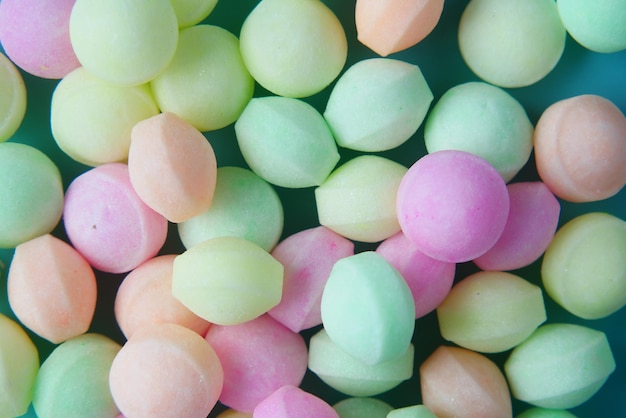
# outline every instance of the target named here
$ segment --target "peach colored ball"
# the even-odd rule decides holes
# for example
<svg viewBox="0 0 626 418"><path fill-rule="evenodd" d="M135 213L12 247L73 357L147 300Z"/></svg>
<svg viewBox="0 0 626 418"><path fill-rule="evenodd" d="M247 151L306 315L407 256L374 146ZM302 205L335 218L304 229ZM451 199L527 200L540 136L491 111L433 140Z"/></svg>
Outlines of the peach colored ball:
<svg viewBox="0 0 626 418"><path fill-rule="evenodd" d="M439 21L443 10L444 0L357 0L355 10L355 19L359 41L383 57L392 53L404 50L418 43L431 33Z"/></svg>
<svg viewBox="0 0 626 418"><path fill-rule="evenodd" d="M7 290L10 306L15 314L25 326L40 336L56 344L87 332L91 324L96 307L97 289L95 273L85 259L73 248L63 241L47 233L17 246L8 274Z"/></svg>
<svg viewBox="0 0 626 418"><path fill-rule="evenodd" d="M0 4L0 41L6 53L16 65L26 72L39 77L51 79L60 79L80 65L71 44L69 34L69 20L75 0L3 0Z"/></svg>
<svg viewBox="0 0 626 418"><path fill-rule="evenodd" d="M114 359L110 370L109 383L113 399L123 415L127 417L172 417L205 418L216 404L223 385L223 370L214 350L203 338L194 332L175 324L160 324L142 329L133 334Z"/></svg>
<svg viewBox="0 0 626 418"><path fill-rule="evenodd" d="M175 323L204 336L209 327L210 323L199 317L188 309L172 295L172 274L175 255L162 255L148 260L129 273L124 279L118 289L116 296L114 309L117 322L123 333L128 338L138 330L159 323Z"/></svg>
<svg viewBox="0 0 626 418"><path fill-rule="evenodd" d="M438 418L462 417L467 418L512 417L512 409L511 398L505 377L496 364L483 355L463 348L447 346L440 346L420 365L420 383L423 402Z"/></svg>
<svg viewBox="0 0 626 418"><path fill-rule="evenodd" d="M211 205L216 184L217 170L217 162L212 146L199 130L173 113L165 112L137 123L131 131L131 140L128 158L128 167L131 182L136 192L147 205L170 221L177 223L185 221L208 210Z"/></svg>
<svg viewBox="0 0 626 418"><path fill-rule="evenodd" d="M543 112L536 126L534 137L535 155L537 170L542 180L556 196L571 202L588 202L606 199L618 193L626 183L626 119L620 110L609 100L595 95L580 95L554 103Z"/></svg>

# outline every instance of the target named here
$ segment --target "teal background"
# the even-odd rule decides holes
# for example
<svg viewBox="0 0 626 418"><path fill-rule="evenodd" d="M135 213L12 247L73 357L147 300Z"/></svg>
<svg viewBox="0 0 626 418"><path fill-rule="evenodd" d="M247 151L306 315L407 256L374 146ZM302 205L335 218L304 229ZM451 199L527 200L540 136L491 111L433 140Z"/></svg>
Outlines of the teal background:
<svg viewBox="0 0 626 418"><path fill-rule="evenodd" d="M597 94L610 100L626 113L626 51L612 54L600 54L586 50L568 37L564 54L556 67L546 78L529 87L506 90L523 104L533 124L549 105L559 100L581 94ZM457 25L467 1L447 0L438 26L424 41L405 51L389 56L419 65L437 100L448 89L458 84L478 79L463 62L457 46ZM626 416L626 338L624 330L626 322L626 310L622 309L610 317L592 321L578 319L565 311L544 294L548 311L548 322L578 323L606 332L618 365L603 388L587 403L570 411L580 417L615 417ZM42 79L22 73L28 90L27 114L19 130L10 141L30 144L45 152L60 167L66 188L72 179L89 168L73 161L58 149L50 133L50 98L58 81ZM377 397L397 407L420 403L418 366L443 341L438 333L436 315L431 314L416 321L414 340L416 351L414 377L391 391ZM284 237L306 228L318 226L313 188L294 190L277 188L285 209ZM123 275L98 273L99 301L91 331L105 334L122 343L123 338L113 318L113 298ZM349 41L349 54L345 69L359 60L378 56L357 41L354 20L354 0L325 0L326 4L334 11L343 24ZM238 35L243 20L256 4L257 0L221 0L214 11L204 23L218 25ZM591 211L606 211L626 220L626 190L622 190L618 195L600 202L577 204L562 202L561 225L576 216ZM220 166L233 165L246 166L237 147L232 125L218 131L208 132L206 136L213 146ZM408 167L426 153L422 127L410 140L396 149L378 154L395 160ZM312 374L307 373L302 387L322 397L332 404L346 397L326 386ZM6 298L6 274L13 250L0 250L0 312L13 317ZM530 266L514 272L534 283L540 284L539 261ZM170 228L169 240L161 253L180 253L183 249L174 228ZM513 181L538 180L532 157L527 165ZM330 88L305 100L323 112ZM43 361L55 346L30 333L40 352ZM458 265L457 281L478 270L472 263ZM501 365L508 356L506 352L487 356ZM360 153L341 149L342 158L340 164ZM525 404L514 400L515 415L529 407ZM357 243L357 251L373 249L376 245ZM58 237L66 238L61 224L53 231ZM257 86L255 96L264 96L270 94ZM319 329L315 328L303 333L307 338ZM35 416L32 411L25 416Z"/></svg>

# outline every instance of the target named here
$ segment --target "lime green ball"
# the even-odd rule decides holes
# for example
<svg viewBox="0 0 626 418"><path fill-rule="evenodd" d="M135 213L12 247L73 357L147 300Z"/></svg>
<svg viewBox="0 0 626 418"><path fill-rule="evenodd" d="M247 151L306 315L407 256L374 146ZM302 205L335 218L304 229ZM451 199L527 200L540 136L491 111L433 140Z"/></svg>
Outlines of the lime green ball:
<svg viewBox="0 0 626 418"><path fill-rule="evenodd" d="M298 98L310 96L320 91L330 84L341 72L347 57L347 41L342 25L332 11L319 0L262 0L248 16L242 26L240 35L242 55L245 63L255 80L264 88L277 95Z"/></svg>
<svg viewBox="0 0 626 418"><path fill-rule="evenodd" d="M79 67L64 77L54 90L51 105L51 126L53 137L62 151L75 160L83 164L91 166L115 162L123 162L127 160L131 139L131 131L135 124L158 114L159 111L148 85L124 86L110 83L95 76L83 67Z"/></svg>
<svg viewBox="0 0 626 418"><path fill-rule="evenodd" d="M450 149L464 151L477 155L488 161L502 176L506 183L510 181L528 161L533 147L533 127L522 105L512 96L501 88L482 82L469 82L453 87L444 93L429 114L425 125L424 140L429 153Z"/></svg>
<svg viewBox="0 0 626 418"><path fill-rule="evenodd" d="M209 322L220 325L236 325L253 319L265 313L280 302L282 292L284 268L282 264L256 244L242 238L232 237L218 237L201 242L176 257L173 264L172 283L172 295L194 313Z"/></svg>
<svg viewBox="0 0 626 418"><path fill-rule="evenodd" d="M113 417L120 413L114 402L109 387L109 373L113 360L122 346L107 337L97 334L85 334L66 341L55 348L42 365L35 384L33 398L33 405L39 418L72 417L108 418Z"/></svg>
<svg viewBox="0 0 626 418"><path fill-rule="evenodd" d="M571 313L585 319L598 319L612 314L626 305L626 230L626 222L608 213L593 212L578 216L561 227L556 234L544 255L541 270L542 281L549 296Z"/></svg>
<svg viewBox="0 0 626 418"><path fill-rule="evenodd" d="M576 418L575 415L566 410L551 409L541 408L536 407L528 409L515 417L518 418Z"/></svg>
<svg viewBox="0 0 626 418"><path fill-rule="evenodd" d="M17 130L21 124L25 115L26 109L26 88L22 77L19 71L15 66L5 55L0 52L0 142L4 141L11 137Z"/></svg>
<svg viewBox="0 0 626 418"><path fill-rule="evenodd" d="M101 78L110 82L127 85L136 85L148 82L164 69L174 55L178 38L178 23L176 14L169 0L135 0L131 1L121 0L77 0L72 10L69 26L70 39L75 53L82 66Z"/></svg>
<svg viewBox="0 0 626 418"><path fill-rule="evenodd" d="M554 0L471 0L465 8L459 24L458 39L461 54L466 63L475 74L485 81L501 87L523 87L533 84L546 76L558 63L565 47L566 32L560 19Z"/></svg>
<svg viewBox="0 0 626 418"><path fill-rule="evenodd" d="M51 232L58 224L62 216L64 195L61 175L55 163L42 152L35 148L24 144L9 142L0 143L0 248L13 248L26 241Z"/></svg>
<svg viewBox="0 0 626 418"><path fill-rule="evenodd" d="M234 35L224 29L209 25L196 25L181 31L177 50L171 62L163 72L150 83L160 110L174 113L201 131L209 131L223 128L236 120L252 97L254 89L254 82L243 62L239 49L239 41Z"/></svg>
<svg viewBox="0 0 626 418"><path fill-rule="evenodd" d="M603 53L613 53L626 49L626 0L557 0L557 6L562 22L569 34L584 47L593 51Z"/></svg>
<svg viewBox="0 0 626 418"><path fill-rule="evenodd" d="M36 376L39 370L39 355L36 347L27 334L18 324L4 315L0 314L0 418L11 418L20 416L26 413L31 402Z"/></svg>
<svg viewBox="0 0 626 418"><path fill-rule="evenodd" d="M218 1L219 0L170 0L176 14L179 28L181 29L189 27L199 23L207 17L208 17L215 7Z"/></svg>

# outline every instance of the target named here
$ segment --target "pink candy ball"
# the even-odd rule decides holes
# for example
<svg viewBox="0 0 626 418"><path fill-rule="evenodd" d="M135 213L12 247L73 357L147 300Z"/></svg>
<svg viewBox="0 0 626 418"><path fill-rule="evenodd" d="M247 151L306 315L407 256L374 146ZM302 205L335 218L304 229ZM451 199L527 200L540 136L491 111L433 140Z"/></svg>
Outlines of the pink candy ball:
<svg viewBox="0 0 626 418"><path fill-rule="evenodd" d="M494 246L481 256L474 260L475 264L483 270L512 270L524 267L536 261L546 250L551 242L557 228L560 214L560 203L547 186L541 182L521 182L507 185L510 201L510 211L504 231Z"/></svg>
<svg viewBox="0 0 626 418"><path fill-rule="evenodd" d="M305 230L290 236L277 245L272 252L273 257L283 264L284 270L283 292L280 303L269 311L269 315L280 322L294 332L299 332L322 323L321 314L321 300L324 287L334 264L337 260L354 254L354 244L349 240L323 226Z"/></svg>
<svg viewBox="0 0 626 418"><path fill-rule="evenodd" d="M219 399L221 403L233 409L244 412L252 412L257 404L281 387L286 385L299 386L307 369L308 355L306 345L302 336L289 330L266 314L242 324L228 326L212 325L205 338L217 353L224 371L224 385Z"/></svg>
<svg viewBox="0 0 626 418"><path fill-rule="evenodd" d="M396 203L398 220L405 235L425 254L440 261L455 263L470 261L482 255L494 245L504 229L509 211L509 199L506 185L498 172L482 158L463 151L447 150L431 153L421 158L412 166L402 180L398 190Z"/></svg>
<svg viewBox="0 0 626 418"><path fill-rule="evenodd" d="M0 41L7 55L15 64L28 73L44 78L55 79L60 79L80 65L71 45L69 34L69 19L75 0L1 0L0 5Z"/></svg>
<svg viewBox="0 0 626 418"><path fill-rule="evenodd" d="M297 387L288 385L280 388L273 393L258 404L254 410L253 415L254 418L339 418L338 414L330 405L320 398L304 391Z"/></svg>
<svg viewBox="0 0 626 418"><path fill-rule="evenodd" d="M437 260L430 257L421 252L404 234L400 232L382 242L375 251L382 256L398 270L409 286L415 302L415 318L419 318L434 310L445 298L450 291L455 277L456 264Z"/></svg>
<svg viewBox="0 0 626 418"><path fill-rule="evenodd" d="M138 197L131 184L127 165L119 163L111 163L96 167L82 174L71 183L66 192L63 220L67 236L73 245L93 267L104 272L117 273L127 272L156 255L166 240L168 223L164 217L151 209Z"/></svg>

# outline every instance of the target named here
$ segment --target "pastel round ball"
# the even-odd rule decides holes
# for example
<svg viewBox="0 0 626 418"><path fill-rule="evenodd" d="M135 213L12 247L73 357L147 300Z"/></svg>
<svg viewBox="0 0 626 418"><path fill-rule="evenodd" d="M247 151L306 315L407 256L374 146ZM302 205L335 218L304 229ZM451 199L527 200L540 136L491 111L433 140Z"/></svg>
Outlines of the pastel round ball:
<svg viewBox="0 0 626 418"><path fill-rule="evenodd" d="M333 171L323 184L315 189L315 200L320 224L349 239L365 242L376 242L384 240L400 231L400 227L396 214L396 196L401 180L408 170L404 166L389 159L374 155L361 155L350 160Z"/></svg>
<svg viewBox="0 0 626 418"><path fill-rule="evenodd" d="M366 364L373 365L396 358L405 353L410 344L413 333L415 308L410 289L400 274L380 254L370 251L366 251L337 261L331 271L325 286L321 302L321 311L323 325L331 340L342 349Z"/></svg>
<svg viewBox="0 0 626 418"><path fill-rule="evenodd" d="M593 396L603 385L616 366L611 348L604 333L581 325L554 323L541 326L525 341L513 349L503 366L513 397L536 406L553 409L568 409L578 406Z"/></svg>
<svg viewBox="0 0 626 418"><path fill-rule="evenodd" d="M221 403L239 411L253 412L257 405L277 390L286 385L300 386L307 369L307 348L303 337L299 334L291 331L267 315L262 316L240 324L227 326L213 325L209 330L205 338L216 351L224 370L224 384L219 399Z"/></svg>
<svg viewBox="0 0 626 418"><path fill-rule="evenodd" d="M95 76L83 67L80 67L70 73L58 83L53 93L50 111L52 135L58 146L69 156L77 162L90 166L95 166L106 163L123 162L127 161L131 138L131 129L139 122L158 114L159 110L147 85L142 85L133 87L114 85Z"/></svg>
<svg viewBox="0 0 626 418"><path fill-rule="evenodd" d="M560 17L568 33L579 43L586 48L596 52L605 53L614 53L626 49L626 27L624 23L626 19L626 0L596 0L592 2L581 0L557 0L557 6Z"/></svg>
<svg viewBox="0 0 626 418"><path fill-rule="evenodd" d="M262 248L248 240L236 237L217 237L202 242L192 247L176 257L174 261L172 284L172 292L175 298L197 315L211 323L223 325L236 325L253 319L265 313L279 303L282 293L284 267Z"/></svg>
<svg viewBox="0 0 626 418"><path fill-rule="evenodd" d="M340 418L360 418L364 417L373 418L386 418L388 413L392 411L393 407L383 401L376 398L366 397L351 397L342 400L332 406L338 414Z"/></svg>
<svg viewBox="0 0 626 418"><path fill-rule="evenodd" d="M226 236L244 238L256 244L268 252L277 244L283 231L284 215L282 203L277 193L271 185L248 169L232 166L218 167L216 185L211 206L205 211L177 225L178 233L183 244L187 250L208 239Z"/></svg>
<svg viewBox="0 0 626 418"><path fill-rule="evenodd" d="M253 95L254 89L254 81L245 66L240 53L239 41L233 34L222 28L210 25L197 25L181 30L175 54L168 66L156 77L150 83L156 101L161 111L174 113L201 131L213 131L231 124L237 119Z"/></svg>
<svg viewBox="0 0 626 418"><path fill-rule="evenodd" d="M158 415L176 417L205 418L216 404L223 385L224 374L219 358L209 343L196 333L176 324L160 324L137 331L126 342L113 361L109 376L109 382L111 393L116 404L125 417L138 417Z"/></svg>
<svg viewBox="0 0 626 418"><path fill-rule="evenodd" d="M70 15L69 32L72 46L82 66L100 78L112 83L126 85L138 85L148 82L161 72L170 62L176 49L179 35L177 17L169 0L138 0L129 3L123 0L111 0L103 2L98 0L77 0Z"/></svg>
<svg viewBox="0 0 626 418"><path fill-rule="evenodd" d="M25 116L27 99L26 90L23 78L15 66L5 55L0 52L0 142L7 140L18 130Z"/></svg>
<svg viewBox="0 0 626 418"><path fill-rule="evenodd" d="M50 418L66 416L79 416L99 418L107 418L115 416L119 411L114 402L109 387L109 373L113 360L121 348L119 344L102 335L90 333L72 338L57 346L42 364L35 383L33 398L33 405L38 417L43 418Z"/></svg>
<svg viewBox="0 0 626 418"><path fill-rule="evenodd" d="M497 86L510 88L529 86L544 78L558 63L565 47L566 33L558 13L556 3L552 0L471 0L467 5L460 19L458 34L460 52L467 65L482 79Z"/></svg>
<svg viewBox="0 0 626 418"><path fill-rule="evenodd" d="M18 323L0 313L0 352L0 418L11 418L26 414L32 399L33 389L40 366L38 349L27 334Z"/></svg>
<svg viewBox="0 0 626 418"><path fill-rule="evenodd" d="M137 123L132 129L128 158L128 169L131 182L136 192L147 205L173 223L182 222L202 213L210 208L215 190L217 173L217 163L214 151L208 140L193 126L174 114L166 112Z"/></svg>
<svg viewBox="0 0 626 418"><path fill-rule="evenodd" d="M0 143L0 211L0 248L13 248L26 241L51 232L58 224L62 216L64 195L61 174L54 162L41 151L29 145L10 142Z"/></svg>
<svg viewBox="0 0 626 418"><path fill-rule="evenodd" d="M179 29L186 28L197 24L209 16L217 4L218 0L170 0L177 17Z"/></svg>
<svg viewBox="0 0 626 418"><path fill-rule="evenodd" d="M573 414L566 410L549 409L545 408L534 407L526 410L520 414L515 417L518 418L578 418Z"/></svg>
<svg viewBox="0 0 626 418"><path fill-rule="evenodd" d="M301 100L277 96L270 96L251 100L235 124L235 129L238 145L246 162L255 173L268 182L282 187L293 188L301 188L317 186L324 182L331 172L340 158L334 138L324 119L314 107Z"/></svg>
<svg viewBox="0 0 626 418"><path fill-rule="evenodd" d="M172 295L172 278L175 255L171 254L155 257L141 264L125 276L116 293L114 305L114 312L117 323L125 337L129 338L137 330L159 323L173 323L183 326L203 336L211 324L194 314Z"/></svg>
<svg viewBox="0 0 626 418"><path fill-rule="evenodd" d="M586 202L603 200L616 194L626 185L626 119L620 109L609 100L597 95L579 95L553 103L543 112L537 123L534 136L535 159L538 173L542 180L556 196L571 202Z"/></svg>
<svg viewBox="0 0 626 418"><path fill-rule="evenodd" d="M483 254L495 244L504 230L509 211L509 198L506 186L500 174L485 160L475 155L463 151L447 150L429 154L421 158L410 168L399 186L396 203L398 220L405 235L425 254L438 260L455 263L469 261Z"/></svg>
<svg viewBox="0 0 626 418"><path fill-rule="evenodd" d="M397 147L407 141L417 130L422 123L433 99L433 94L419 67L415 65L399 60L384 58L374 58L360 61L351 66L337 81L330 94L324 113L324 117L328 123L339 146L353 150L373 152L389 150Z"/></svg>
<svg viewBox="0 0 626 418"><path fill-rule="evenodd" d="M332 11L320 0L262 0L248 16L241 27L241 53L246 66L256 81L263 87L276 95L296 98L307 97L319 92L329 85L339 75L347 59L347 42L343 27Z"/></svg>
<svg viewBox="0 0 626 418"><path fill-rule="evenodd" d="M510 210L504 230L496 243L484 254L472 261L483 270L514 270L530 265L541 257L548 247L553 238L558 225L561 210L561 206L558 200L543 182L520 182L507 185L510 201Z"/></svg>
<svg viewBox="0 0 626 418"><path fill-rule="evenodd" d="M50 79L60 79L80 65L72 46L69 34L69 19L76 0L3 0L0 4L0 41L6 53L16 65L26 72L39 77Z"/></svg>
<svg viewBox="0 0 626 418"><path fill-rule="evenodd" d="M7 294L12 311L21 322L32 331L51 342L57 344L87 332L92 322L96 307L97 297L97 285L95 275L91 267L78 251L64 241L49 234L45 234L17 246L7 274Z"/></svg>
<svg viewBox="0 0 626 418"><path fill-rule="evenodd" d="M483 82L468 82L451 88L445 92L430 112L425 125L424 138L427 150L431 153L442 150L451 149L469 152L479 156L488 161L502 176L505 182L509 182L528 161L533 147L533 127L522 105L513 97L502 89Z"/></svg>
<svg viewBox="0 0 626 418"><path fill-rule="evenodd" d="M306 418L339 418L337 412L327 403L322 399L295 386L287 385L278 389L258 404L254 409L253 416L259 418L293 418L297 417Z"/></svg>
<svg viewBox="0 0 626 418"><path fill-rule="evenodd" d="M63 214L63 224L70 242L93 267L101 271L113 273L124 273L133 269L145 261L155 256L164 244L167 236L167 220L147 206L135 192L130 181L127 164L113 163L103 165L90 169L74 179L67 189Z"/></svg>
<svg viewBox="0 0 626 418"><path fill-rule="evenodd" d="M437 315L440 331L443 338L465 348L475 351L488 353L501 352L511 349L529 337L547 318L541 288L513 274L493 271L481 271L465 278L454 286L446 298L437 308Z"/></svg>
<svg viewBox="0 0 626 418"><path fill-rule="evenodd" d="M419 43L431 33L438 23L442 13L444 4L444 0L388 0L384 1L376 0L357 0L355 10L355 18L358 40L380 55L384 56L407 49Z"/></svg>
<svg viewBox="0 0 626 418"><path fill-rule="evenodd" d="M626 303L626 260L623 256L626 252L626 221L609 214L601 212L591 212L572 219L558 230L544 256L541 268L542 281L547 293L560 305L576 316L587 319L596 319L608 316L622 308Z"/></svg>

